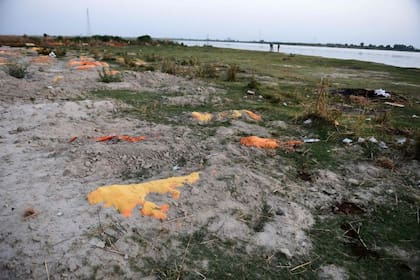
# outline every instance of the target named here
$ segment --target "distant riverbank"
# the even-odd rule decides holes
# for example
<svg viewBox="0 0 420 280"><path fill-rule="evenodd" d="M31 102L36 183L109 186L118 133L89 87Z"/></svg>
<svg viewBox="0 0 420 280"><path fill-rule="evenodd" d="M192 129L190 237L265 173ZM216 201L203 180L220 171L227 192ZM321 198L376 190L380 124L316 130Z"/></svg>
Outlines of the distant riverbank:
<svg viewBox="0 0 420 280"><path fill-rule="evenodd" d="M344 48L309 46L295 45L286 45L280 44L280 48L279 51L283 53L305 55L341 59L351 59L385 64L399 67L412 68L420 68L420 52L397 51L364 49ZM269 43L250 43L230 42L208 41L188 41L181 40L177 41L188 46L200 46L209 45L214 47L225 48L260 51L270 51ZM277 46L275 43L273 50L277 52Z"/></svg>

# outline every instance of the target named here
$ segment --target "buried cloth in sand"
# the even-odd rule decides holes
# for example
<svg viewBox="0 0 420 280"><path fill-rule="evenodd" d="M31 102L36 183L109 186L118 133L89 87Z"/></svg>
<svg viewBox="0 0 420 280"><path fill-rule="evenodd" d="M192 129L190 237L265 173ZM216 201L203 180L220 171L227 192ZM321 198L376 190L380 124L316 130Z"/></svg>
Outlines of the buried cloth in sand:
<svg viewBox="0 0 420 280"><path fill-rule="evenodd" d="M181 193L175 188L181 187L185 184L193 184L199 180L199 175L198 171L186 176L174 177L165 179L157 180L139 184L103 186L88 194L87 198L90 204L92 205L104 202L106 207L113 207L119 211L124 217L130 217L134 208L138 205L142 205L141 213L145 216L150 216L159 219L166 219L169 206L167 203L159 206L152 202L146 200L146 196L150 193L156 193L163 194L170 193L174 199L178 199Z"/></svg>
<svg viewBox="0 0 420 280"><path fill-rule="evenodd" d="M199 122L205 123L209 122L213 120L219 121L223 121L231 119L238 119L242 117L249 118L255 121L261 121L261 116L251 111L247 110L228 110L230 111L225 111L217 113L210 113L206 112L202 113L198 112L192 112L191 114L192 118Z"/></svg>
<svg viewBox="0 0 420 280"><path fill-rule="evenodd" d="M105 62L95 61L85 57L81 57L80 60L77 60L73 59L68 62L68 66L71 67L72 67L77 70L87 70L99 67L109 67L109 64Z"/></svg>
<svg viewBox="0 0 420 280"><path fill-rule="evenodd" d="M295 147L303 144L303 142L298 140L293 140L281 142L275 139L266 138L262 138L257 136L248 136L250 137L245 137L241 138L240 142L242 145L255 147L269 149L273 149L280 148L284 149L288 151L293 151Z"/></svg>
<svg viewBox="0 0 420 280"><path fill-rule="evenodd" d="M266 138L261 138L257 136L251 136L247 137L244 137L240 139L240 143L243 145L269 149L275 149L279 147L280 147L278 140L274 139Z"/></svg>
<svg viewBox="0 0 420 280"><path fill-rule="evenodd" d="M136 137L124 135L110 135L106 136L98 137L94 140L96 140L96 142L104 142L112 140L119 140L123 141L132 142L132 143L142 141L146 139L146 137L144 136L138 136Z"/></svg>

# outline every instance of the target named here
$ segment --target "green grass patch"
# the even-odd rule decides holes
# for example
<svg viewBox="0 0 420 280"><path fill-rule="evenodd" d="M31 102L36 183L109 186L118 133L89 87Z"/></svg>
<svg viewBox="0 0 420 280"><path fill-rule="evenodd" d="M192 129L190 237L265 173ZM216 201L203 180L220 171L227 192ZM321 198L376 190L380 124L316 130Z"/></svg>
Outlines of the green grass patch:
<svg viewBox="0 0 420 280"><path fill-rule="evenodd" d="M374 205L372 210L360 216L346 215L339 215L317 218L316 225L309 231L314 245L314 256L319 256L318 260L312 264L314 269L319 266L332 264L344 268L351 279L412 279L416 272L414 266L391 251L397 248L403 250L413 257L419 257L420 241L420 233L416 217L416 206L412 199L406 198L400 198L398 205L390 201L385 205ZM361 238L371 253L367 253L356 238L351 238L345 227L346 223L351 223L353 227L358 229Z"/></svg>

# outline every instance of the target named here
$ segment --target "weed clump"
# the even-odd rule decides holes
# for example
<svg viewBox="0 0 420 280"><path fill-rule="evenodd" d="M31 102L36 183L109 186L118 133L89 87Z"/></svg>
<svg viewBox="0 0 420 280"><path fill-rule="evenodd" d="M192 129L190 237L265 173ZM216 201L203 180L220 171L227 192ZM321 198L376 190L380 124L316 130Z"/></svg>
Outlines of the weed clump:
<svg viewBox="0 0 420 280"><path fill-rule="evenodd" d="M205 64L200 65L199 70L198 68L197 75L198 77L207 78L216 78L217 76L217 70L214 64L209 63L205 63Z"/></svg>
<svg viewBox="0 0 420 280"><path fill-rule="evenodd" d="M175 75L178 73L178 67L174 61L169 59L164 59L161 66L161 71L164 73Z"/></svg>
<svg viewBox="0 0 420 280"><path fill-rule="evenodd" d="M27 72L27 65L18 63L12 63L8 65L8 73L9 75L19 79L23 79L25 76Z"/></svg>
<svg viewBox="0 0 420 280"><path fill-rule="evenodd" d="M236 81L237 73L238 73L240 69L238 65L232 64L231 64L227 70L226 76L226 80L230 82L232 82Z"/></svg>
<svg viewBox="0 0 420 280"><path fill-rule="evenodd" d="M106 83L119 82L123 81L122 80L122 77L120 73L115 71L112 71L108 69L103 68L102 71L98 71L99 77L99 81Z"/></svg>
<svg viewBox="0 0 420 280"><path fill-rule="evenodd" d="M198 66L200 63L199 58L195 56L191 56L187 59L184 59L181 61L181 65L186 66Z"/></svg>
<svg viewBox="0 0 420 280"><path fill-rule="evenodd" d="M248 90L254 90L254 91L258 89L259 89L260 85L260 83L258 82L254 76L252 76L250 81L248 82L247 87Z"/></svg>

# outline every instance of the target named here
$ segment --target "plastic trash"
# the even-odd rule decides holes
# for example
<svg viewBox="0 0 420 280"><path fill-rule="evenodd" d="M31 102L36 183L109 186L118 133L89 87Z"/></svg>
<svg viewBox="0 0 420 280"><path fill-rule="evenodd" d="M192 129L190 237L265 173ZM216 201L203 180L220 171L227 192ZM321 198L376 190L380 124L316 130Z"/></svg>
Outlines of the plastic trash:
<svg viewBox="0 0 420 280"><path fill-rule="evenodd" d="M56 58L57 57L55 53L53 51L49 53L49 57L54 58Z"/></svg>
<svg viewBox="0 0 420 280"><path fill-rule="evenodd" d="M379 147L383 149L388 149L388 147L385 142L381 141L379 143Z"/></svg>
<svg viewBox="0 0 420 280"><path fill-rule="evenodd" d="M397 140L397 144L398 144L402 145L406 143L407 139L408 138L402 137L404 138L398 138Z"/></svg>
<svg viewBox="0 0 420 280"><path fill-rule="evenodd" d="M381 96L386 98L390 98L391 96L391 94L386 92L385 90L381 89L376 89L375 88L374 93L377 96Z"/></svg>
<svg viewBox="0 0 420 280"><path fill-rule="evenodd" d="M303 124L307 125L312 124L312 119L308 119L304 121Z"/></svg>
<svg viewBox="0 0 420 280"><path fill-rule="evenodd" d="M378 141L375 137L372 136L368 138L368 141L372 143L376 143L374 144L378 143Z"/></svg>
<svg viewBox="0 0 420 280"><path fill-rule="evenodd" d="M363 143L367 140L365 138L361 137L358 138L358 143Z"/></svg>
<svg viewBox="0 0 420 280"><path fill-rule="evenodd" d="M346 138L341 141L345 144L349 144L353 142L353 140L348 138Z"/></svg>
<svg viewBox="0 0 420 280"><path fill-rule="evenodd" d="M314 143L322 141L321 140L317 138L307 138L309 139L304 139L304 143Z"/></svg>

